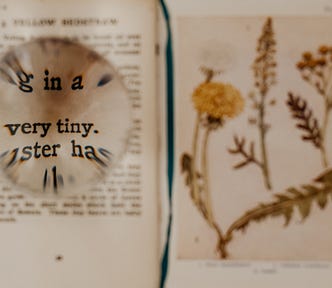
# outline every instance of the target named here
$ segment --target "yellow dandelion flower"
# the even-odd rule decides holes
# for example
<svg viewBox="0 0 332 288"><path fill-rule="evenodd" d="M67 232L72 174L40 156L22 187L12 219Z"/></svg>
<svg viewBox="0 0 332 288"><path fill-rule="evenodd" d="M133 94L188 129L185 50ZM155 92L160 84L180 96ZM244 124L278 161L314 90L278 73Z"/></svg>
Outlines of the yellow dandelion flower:
<svg viewBox="0 0 332 288"><path fill-rule="evenodd" d="M225 117L233 118L242 112L244 105L244 101L239 91L235 87L230 84L226 84L214 82L207 82L199 85L195 90L192 96L192 100L197 111L201 113L206 113L210 116L217 119L221 119Z"/></svg>

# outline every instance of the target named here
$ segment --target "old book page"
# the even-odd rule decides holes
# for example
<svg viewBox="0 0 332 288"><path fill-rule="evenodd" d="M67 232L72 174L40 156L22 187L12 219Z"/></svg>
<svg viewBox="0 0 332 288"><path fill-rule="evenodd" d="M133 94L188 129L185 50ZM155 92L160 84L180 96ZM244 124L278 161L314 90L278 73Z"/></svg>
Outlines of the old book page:
<svg viewBox="0 0 332 288"><path fill-rule="evenodd" d="M332 34L325 28L331 26L331 7L320 1L297 1L290 3L286 1L208 1L203 5L198 1L184 1L181 5L175 1L167 1L172 21L175 85L175 158L173 191L174 217L171 241L170 270L167 287L233 287L237 288L264 287L330 287L332 282L331 275L331 214L331 164L332 159L331 108Z"/></svg>
<svg viewBox="0 0 332 288"><path fill-rule="evenodd" d="M119 72L129 90L134 130L129 145L128 151L121 163L104 182L97 185L89 193L79 194L66 198L33 196L19 192L10 182L2 177L0 192L0 232L1 236L0 259L0 275L2 286L11 288L32 287L36 288L77 287L132 287L143 288L156 287L159 279L159 238L157 204L157 153L155 51L155 2L151 0L97 1L66 1L2 0L0 4L0 47L2 54L11 47L41 36L57 36L77 40L95 50L111 61Z"/></svg>

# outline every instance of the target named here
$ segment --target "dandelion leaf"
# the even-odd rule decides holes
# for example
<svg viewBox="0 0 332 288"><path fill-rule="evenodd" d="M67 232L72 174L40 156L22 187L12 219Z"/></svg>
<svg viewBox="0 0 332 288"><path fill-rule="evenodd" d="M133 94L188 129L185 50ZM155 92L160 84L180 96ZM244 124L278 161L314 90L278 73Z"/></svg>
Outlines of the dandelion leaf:
<svg viewBox="0 0 332 288"><path fill-rule="evenodd" d="M317 203L321 209L324 209L327 204L328 198L326 193L322 192L318 194L317 199Z"/></svg>
<svg viewBox="0 0 332 288"><path fill-rule="evenodd" d="M283 214L285 219L284 226L285 227L287 227L289 224L291 220L293 215L293 211L294 211L292 207L288 207L290 208L285 209Z"/></svg>
<svg viewBox="0 0 332 288"><path fill-rule="evenodd" d="M261 203L252 209L249 210L232 223L227 232L227 235L231 235L235 231L240 230L244 231L252 222L260 222L268 218L275 217L283 217L285 221L284 225L285 227L289 225L293 217L295 208L297 208L303 221L310 216L312 204L315 201L322 210L327 207L329 196L332 202L332 171L331 169L324 172L316 178L315 178L313 183L303 185L298 188L291 187L286 190L285 193L274 194L275 200L267 203Z"/></svg>
<svg viewBox="0 0 332 288"><path fill-rule="evenodd" d="M304 200L299 202L298 204L298 208L303 220L307 218L309 216L311 208L311 199L309 198L305 198Z"/></svg>

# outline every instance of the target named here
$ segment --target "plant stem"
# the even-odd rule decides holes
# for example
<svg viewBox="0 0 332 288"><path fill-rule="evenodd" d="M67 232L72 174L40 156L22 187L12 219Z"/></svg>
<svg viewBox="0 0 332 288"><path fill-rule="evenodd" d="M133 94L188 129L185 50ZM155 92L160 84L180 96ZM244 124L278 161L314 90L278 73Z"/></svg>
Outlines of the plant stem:
<svg viewBox="0 0 332 288"><path fill-rule="evenodd" d="M209 189L208 170L207 151L208 141L210 133L210 128L206 128L206 130L203 139L201 159L201 163L203 180L203 188L205 199L205 206L207 213L207 219L210 225L213 226L213 218L214 220L213 214L212 203L211 194Z"/></svg>
<svg viewBox="0 0 332 288"><path fill-rule="evenodd" d="M226 242L220 227L216 222L214 218L212 204L212 199L209 187L208 160L208 152L207 154L208 148L208 142L211 130L211 128L207 128L205 132L203 137L201 165L202 169L203 184L204 198L204 205L206 213L205 217L210 226L214 229L217 235L218 239L216 249L220 257L220 258L224 259L228 257L228 254L226 250Z"/></svg>
<svg viewBox="0 0 332 288"><path fill-rule="evenodd" d="M321 135L322 139L321 144L321 149L322 163L324 168L327 168L329 164L326 148L327 146L327 129L329 121L329 117L330 111L332 108L330 101L331 91L330 93L331 85L330 81L332 73L332 68L330 65L329 68L326 74L324 78L323 76L323 87L324 106L325 104L324 109L323 122L321 130Z"/></svg>
<svg viewBox="0 0 332 288"><path fill-rule="evenodd" d="M192 147L192 155L193 155L192 159L192 163L193 183L193 195L192 195L194 203L197 205L199 204L199 189L197 183L196 163L197 159L197 148L199 132L200 118L200 114L198 113L194 130L194 133Z"/></svg>
<svg viewBox="0 0 332 288"><path fill-rule="evenodd" d="M323 167L326 168L327 168L329 164L326 150L327 142L327 130L329 119L330 109L329 102L327 97L325 97L325 106L323 120L323 125L321 131L322 143L321 147L321 151Z"/></svg>
<svg viewBox="0 0 332 288"><path fill-rule="evenodd" d="M266 144L265 137L266 133L265 116L265 95L261 93L261 100L259 108L259 122L260 138L261 150L262 166L262 171L265 185L268 190L271 190L272 187L270 179L268 161Z"/></svg>
<svg viewBox="0 0 332 288"><path fill-rule="evenodd" d="M210 227L216 232L218 240L217 241L216 250L218 253L220 258L224 259L228 257L228 252L227 254L226 246L229 241L226 241L226 239L224 237L221 229L215 220L213 220L210 224L209 222ZM199 203L197 206L197 207L199 211L202 215L205 220L208 221L207 214L207 210L204 203Z"/></svg>
<svg viewBox="0 0 332 288"><path fill-rule="evenodd" d="M221 230L218 225L214 222L213 223L213 227L217 234L218 238L217 246L216 247L217 252L218 252L221 259L225 259L228 257L228 253L226 249L226 246L227 242L224 238Z"/></svg>

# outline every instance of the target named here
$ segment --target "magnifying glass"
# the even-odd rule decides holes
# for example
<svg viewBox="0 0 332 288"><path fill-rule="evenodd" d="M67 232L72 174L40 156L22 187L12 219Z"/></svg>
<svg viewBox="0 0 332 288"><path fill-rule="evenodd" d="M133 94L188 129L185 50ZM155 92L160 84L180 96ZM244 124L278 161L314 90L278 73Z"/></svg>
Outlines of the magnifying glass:
<svg viewBox="0 0 332 288"><path fill-rule="evenodd" d="M78 43L60 38L40 38L14 47L0 58L0 166L3 174L22 189L35 193L44 194L64 195L86 190L106 176L111 168L116 166L126 151L132 125L129 94L120 76L108 61L94 51Z"/></svg>

